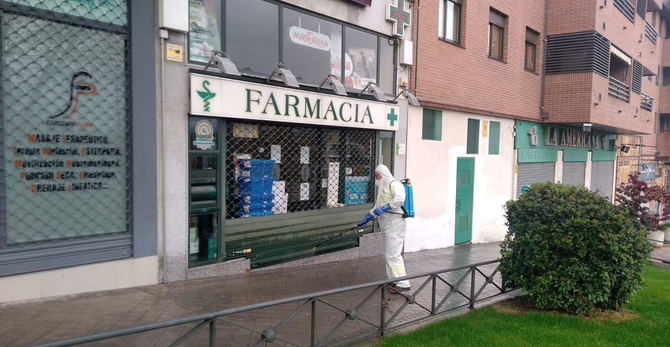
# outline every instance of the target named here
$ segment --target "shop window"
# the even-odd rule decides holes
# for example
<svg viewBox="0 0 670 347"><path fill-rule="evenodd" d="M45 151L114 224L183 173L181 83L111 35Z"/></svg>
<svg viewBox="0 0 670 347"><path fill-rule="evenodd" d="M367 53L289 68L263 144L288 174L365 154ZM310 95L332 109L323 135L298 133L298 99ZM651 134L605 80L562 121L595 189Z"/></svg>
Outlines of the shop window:
<svg viewBox="0 0 670 347"><path fill-rule="evenodd" d="M525 54L525 69L532 72L536 71L537 50L537 46L538 38L539 34L532 29L526 28Z"/></svg>
<svg viewBox="0 0 670 347"><path fill-rule="evenodd" d="M380 65L379 74L379 85L386 94L394 94L395 77L394 73L394 69L388 69L395 65L395 41L380 36L379 41L379 61Z"/></svg>
<svg viewBox="0 0 670 347"><path fill-rule="evenodd" d="M423 120L422 135L422 139L427 140L434 140L439 141L441 140L442 120L442 112L439 110L435 110L424 108L423 111Z"/></svg>
<svg viewBox="0 0 670 347"><path fill-rule="evenodd" d="M609 76L619 81L624 83L628 83L628 71L631 64L631 58L621 51L615 47L611 45Z"/></svg>
<svg viewBox="0 0 670 347"><path fill-rule="evenodd" d="M500 122L492 121L489 124L489 155L499 155L500 139Z"/></svg>
<svg viewBox="0 0 670 347"><path fill-rule="evenodd" d="M670 85L670 66L668 67L663 67L662 70L662 84L663 86L667 86Z"/></svg>
<svg viewBox="0 0 670 347"><path fill-rule="evenodd" d="M319 85L329 73L343 80L346 88L361 89L369 82L375 82L386 94L393 95L395 91L395 41L386 36L354 28L345 23L327 19L287 4L261 0L189 0L190 27L188 49L190 62L204 64L210 59L213 50L224 50L243 74L268 76L279 61L286 64L303 84ZM225 20L221 18L221 13L225 13Z"/></svg>
<svg viewBox="0 0 670 347"><path fill-rule="evenodd" d="M213 50L221 50L221 0L189 0L189 57L191 61L207 63L210 58Z"/></svg>
<svg viewBox="0 0 670 347"><path fill-rule="evenodd" d="M128 158L130 158L129 113L128 39L127 35L39 18L33 13L26 15L10 12L1 12L2 68L2 126L0 137L4 153L0 183L0 250L35 245L42 247L26 259L49 253L48 243L77 239L89 241L94 237L112 235L129 236L130 210ZM62 251L38 267L49 268L60 266L57 257L68 256ZM72 3L56 11L70 13ZM46 11L50 5L40 15L58 16ZM54 57L58 57L59 64L55 66Z"/></svg>
<svg viewBox="0 0 670 347"><path fill-rule="evenodd" d="M458 44L460 43L461 12L462 0L439 0L439 12L438 35L439 38Z"/></svg>
<svg viewBox="0 0 670 347"><path fill-rule="evenodd" d="M342 26L310 15L287 8L283 8L283 60L291 69L301 83L320 84L329 73L334 75L341 80L341 54Z"/></svg>
<svg viewBox="0 0 670 347"><path fill-rule="evenodd" d="M466 154L478 154L479 146L479 125L480 121L477 119L468 119L467 130L467 139Z"/></svg>
<svg viewBox="0 0 670 347"><path fill-rule="evenodd" d="M383 164L393 171L393 165L394 143L393 132L385 131L380 131L379 136L379 147L380 153L378 163Z"/></svg>
<svg viewBox="0 0 670 347"><path fill-rule="evenodd" d="M377 36L352 28L346 28L346 33L345 42L346 46L345 71L345 87L357 89L362 89L370 82L377 83ZM351 60L351 69L349 69L347 60Z"/></svg>
<svg viewBox="0 0 670 347"><path fill-rule="evenodd" d="M364 129L345 129L287 124L272 124L245 122L229 122L226 129L225 208L225 219L251 218L372 203L374 199L374 181L371 176L377 161L376 131Z"/></svg>
<svg viewBox="0 0 670 347"><path fill-rule="evenodd" d="M279 60L278 30L279 26L279 7L273 3L257 0L226 0L226 12L225 48L226 52L241 72L264 74L270 74Z"/></svg>
<svg viewBox="0 0 670 347"><path fill-rule="evenodd" d="M663 133L666 132L670 132L670 114L660 114L659 119L659 131Z"/></svg>
<svg viewBox="0 0 670 347"><path fill-rule="evenodd" d="M494 59L499 60L503 60L504 46L505 25L506 19L505 15L491 8L490 13L488 36L488 56Z"/></svg>

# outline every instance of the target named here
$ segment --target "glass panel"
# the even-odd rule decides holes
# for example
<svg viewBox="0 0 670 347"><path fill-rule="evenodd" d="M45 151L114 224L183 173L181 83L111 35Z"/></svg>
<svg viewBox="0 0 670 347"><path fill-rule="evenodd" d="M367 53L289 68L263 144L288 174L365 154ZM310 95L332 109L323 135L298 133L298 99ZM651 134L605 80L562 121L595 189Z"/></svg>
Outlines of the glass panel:
<svg viewBox="0 0 670 347"><path fill-rule="evenodd" d="M392 162L393 156L393 133L389 132L381 131L379 137L380 135L380 143L381 155L379 159L379 163L384 165L388 167L392 172L393 170Z"/></svg>
<svg viewBox="0 0 670 347"><path fill-rule="evenodd" d="M459 41L460 19L460 6L450 1L447 1L447 16L446 39L448 40L457 42Z"/></svg>
<svg viewBox="0 0 670 347"><path fill-rule="evenodd" d="M377 82L377 36L351 28L346 28L345 81L345 86L349 88L361 89L365 87L368 82Z"/></svg>
<svg viewBox="0 0 670 347"><path fill-rule="evenodd" d="M380 45L380 50L379 54L380 64L380 75L379 77L381 89L387 94L394 94L394 83L395 79L394 72L395 72L394 55L395 46L393 41L384 37L379 37Z"/></svg>
<svg viewBox="0 0 670 347"><path fill-rule="evenodd" d="M189 119L189 150L214 151L218 150L218 140L219 136L218 131L218 120L215 118L191 117Z"/></svg>
<svg viewBox="0 0 670 347"><path fill-rule="evenodd" d="M438 21L438 37L443 38L445 38L445 32L444 23L446 14L444 11L444 5L446 0L439 0Z"/></svg>
<svg viewBox="0 0 670 347"><path fill-rule="evenodd" d="M220 31L221 19L221 0L189 0L189 56L191 61L207 62L211 56L211 50L221 50L221 35Z"/></svg>
<svg viewBox="0 0 670 347"><path fill-rule="evenodd" d="M422 139L434 140L434 136L435 120L434 111L429 109L423 109L423 122L422 135Z"/></svg>
<svg viewBox="0 0 670 347"><path fill-rule="evenodd" d="M377 160L376 131L364 129L343 129L287 124L262 124L246 122L231 122L227 128L226 179L226 219L256 217L369 203L373 202L374 182L370 178Z"/></svg>
<svg viewBox="0 0 670 347"><path fill-rule="evenodd" d="M500 138L500 122L490 121L489 138L489 155L495 155L499 154Z"/></svg>
<svg viewBox="0 0 670 347"><path fill-rule="evenodd" d="M4 148L4 172L6 185L7 217L7 245L13 245L127 232L128 212L127 180L128 102L126 47L126 36L2 12L2 85Z"/></svg>
<svg viewBox="0 0 670 347"><path fill-rule="evenodd" d="M526 42L525 61L525 68L531 71L535 71L536 50L536 46L533 44Z"/></svg>
<svg viewBox="0 0 670 347"><path fill-rule="evenodd" d="M491 23L489 26L490 31L489 32L489 40L490 38L489 47L489 56L495 59L502 60L502 51L503 29Z"/></svg>
<svg viewBox="0 0 670 347"><path fill-rule="evenodd" d="M468 119L467 138L467 145L466 154L478 154L479 136L479 119Z"/></svg>
<svg viewBox="0 0 670 347"><path fill-rule="evenodd" d="M232 60L241 72L253 72L269 75L279 61L279 47L277 34L279 30L278 17L278 5L259 0L226 0L226 21L225 26L226 50Z"/></svg>
<svg viewBox="0 0 670 347"><path fill-rule="evenodd" d="M127 3L123 0L72 0L68 1L60 0L7 0L7 2L11 2L26 6L34 7L40 9L81 17L88 19L119 25L127 25Z"/></svg>
<svg viewBox="0 0 670 347"><path fill-rule="evenodd" d="M194 215L189 216L189 265L192 266L199 263L216 261L218 256L218 216L215 212L210 214Z"/></svg>
<svg viewBox="0 0 670 347"><path fill-rule="evenodd" d="M341 80L342 26L307 14L284 8L283 13L283 30L284 36L283 45L284 63L289 67L299 80L319 85L330 72Z"/></svg>

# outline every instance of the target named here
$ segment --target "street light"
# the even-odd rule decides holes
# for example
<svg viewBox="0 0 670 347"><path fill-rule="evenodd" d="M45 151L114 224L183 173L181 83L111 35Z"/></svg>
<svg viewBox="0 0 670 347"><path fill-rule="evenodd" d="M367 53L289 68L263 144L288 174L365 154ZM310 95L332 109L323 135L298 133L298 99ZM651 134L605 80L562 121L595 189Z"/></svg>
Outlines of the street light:
<svg viewBox="0 0 670 347"><path fill-rule="evenodd" d="M289 68L285 65L279 62L275 67L271 75L267 78L267 82L270 82L275 76L279 78L286 86L298 88L300 85L295 76Z"/></svg>
<svg viewBox="0 0 670 347"><path fill-rule="evenodd" d="M383 91L376 85L376 83L371 81L367 84L363 90L359 93L359 97L360 96L364 94L364 92L368 91L367 95L372 95L376 100L381 101L385 101L387 100L385 95Z"/></svg>
<svg viewBox="0 0 670 347"><path fill-rule="evenodd" d="M226 74L230 75L241 76L241 75L236 66L232 61L228 58L226 53L222 51L213 51L212 56L205 67L204 71L207 71L210 65L216 65L220 70L222 74Z"/></svg>

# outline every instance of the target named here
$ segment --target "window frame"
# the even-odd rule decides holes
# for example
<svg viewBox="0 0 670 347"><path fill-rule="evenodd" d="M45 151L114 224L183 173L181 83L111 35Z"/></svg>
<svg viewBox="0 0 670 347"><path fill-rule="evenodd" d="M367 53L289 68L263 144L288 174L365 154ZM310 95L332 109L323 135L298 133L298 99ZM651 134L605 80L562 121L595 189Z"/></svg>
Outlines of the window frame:
<svg viewBox="0 0 670 347"><path fill-rule="evenodd" d="M422 140L437 141L441 141L442 129L442 111L438 109L423 108L422 115ZM428 111L433 118L432 123L432 133L426 133L426 118Z"/></svg>
<svg viewBox="0 0 670 347"><path fill-rule="evenodd" d="M525 52L524 50L524 70L535 73L537 72L537 48L538 44L537 44L540 34L536 31L526 26ZM530 45L533 49L532 56L532 68L529 68L528 63L529 63L528 56L528 49ZM529 35L535 35L534 42L530 39Z"/></svg>
<svg viewBox="0 0 670 347"><path fill-rule="evenodd" d="M489 58L503 62L505 61L505 32L507 25L507 15L501 12L494 9L495 8L490 8L489 14L489 18L487 54ZM493 34L495 28L499 29L499 50L498 48L499 57L493 56L492 53Z"/></svg>
<svg viewBox="0 0 670 347"><path fill-rule="evenodd" d="M480 119L474 118L467 118L467 128L466 135L467 133L466 144L466 154L479 154L479 135L480 123L481 123ZM470 136L473 135L473 137Z"/></svg>
<svg viewBox="0 0 670 347"><path fill-rule="evenodd" d="M395 38L357 25L346 22L315 12L276 0L258 0L278 6L278 33L272 33L278 35L278 43L279 61L276 63L284 63L284 56L283 47L284 43L283 20L283 10L285 8L314 17L320 20L328 21L341 26L342 38L341 45L342 49L341 60L341 70L340 75L344 77L345 73L346 33L346 29L349 28L371 34L377 37L377 44L376 55L377 63L376 68L377 72L376 79L378 85L381 85L379 79L382 70L380 55L381 40L395 40ZM219 0L221 5L220 22L220 32L221 50L227 53L226 30L226 0ZM393 88L388 95L392 95L397 88L398 46L396 42L393 51L393 59L392 76ZM191 59L190 48L190 36L186 34L186 40L187 64L197 66L204 66L208 63L193 60ZM318 84L314 84L308 81L300 81L301 85L318 87ZM268 74L254 71L252 75L268 76ZM356 91L361 89L347 88L347 90ZM189 23L190 21L190 1L189 3Z"/></svg>
<svg viewBox="0 0 670 347"><path fill-rule="evenodd" d="M440 1L439 5L442 7L442 11L439 11L438 16L439 16L438 25L439 27L439 22L441 19L442 24L441 28L438 28L438 37L439 39L453 44L460 45L461 43L462 20L463 0L438 0ZM454 7L458 9L458 16L453 16L456 23L454 26L454 30L456 31L455 36L454 34L455 39L451 39L447 38L448 16L448 6L447 6L449 2L453 3ZM442 30L442 34L440 36L440 30Z"/></svg>

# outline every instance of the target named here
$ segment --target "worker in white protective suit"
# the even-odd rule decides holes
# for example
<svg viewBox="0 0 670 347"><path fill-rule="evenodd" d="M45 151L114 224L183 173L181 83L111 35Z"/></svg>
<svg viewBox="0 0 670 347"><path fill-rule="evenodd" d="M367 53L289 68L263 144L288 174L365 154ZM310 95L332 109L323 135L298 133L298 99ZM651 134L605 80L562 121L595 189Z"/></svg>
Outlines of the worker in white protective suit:
<svg viewBox="0 0 670 347"><path fill-rule="evenodd" d="M386 262L386 272L388 278L396 278L406 276L404 261L402 257L402 252L404 244L406 225L401 208L405 200L405 190L403 184L394 178L388 168L382 164L375 169L375 183L377 187L377 194L374 207L370 211L357 225L361 226L373 219L377 219L384 236L384 255ZM407 280L398 281L391 285L391 293L395 293L410 290L410 282Z"/></svg>

